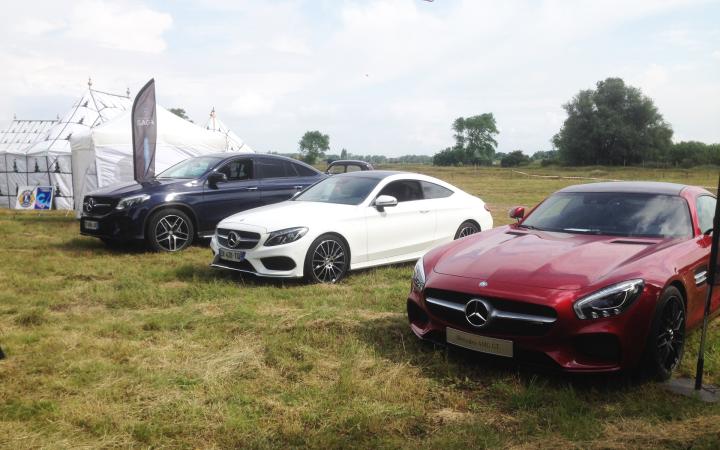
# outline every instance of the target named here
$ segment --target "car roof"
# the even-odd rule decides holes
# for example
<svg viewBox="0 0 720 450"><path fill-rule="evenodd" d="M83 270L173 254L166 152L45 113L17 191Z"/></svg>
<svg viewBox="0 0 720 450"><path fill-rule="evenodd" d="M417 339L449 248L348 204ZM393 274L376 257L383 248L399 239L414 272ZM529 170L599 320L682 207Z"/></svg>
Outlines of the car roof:
<svg viewBox="0 0 720 450"><path fill-rule="evenodd" d="M350 164L365 165L369 165L369 163L365 161L359 160L335 160L330 163L330 165L341 165Z"/></svg>
<svg viewBox="0 0 720 450"><path fill-rule="evenodd" d="M372 170L370 171L360 171L338 174L334 176L339 177L357 177L377 179L383 179L394 175L398 175L403 174L416 176L412 173L399 171L377 170Z"/></svg>
<svg viewBox="0 0 720 450"><path fill-rule="evenodd" d="M575 185L564 188L558 191L562 193L573 192L608 192L631 193L640 193L670 195L680 195L683 189L687 188L687 185L673 183L663 182L633 181L617 181L613 182L603 182Z"/></svg>

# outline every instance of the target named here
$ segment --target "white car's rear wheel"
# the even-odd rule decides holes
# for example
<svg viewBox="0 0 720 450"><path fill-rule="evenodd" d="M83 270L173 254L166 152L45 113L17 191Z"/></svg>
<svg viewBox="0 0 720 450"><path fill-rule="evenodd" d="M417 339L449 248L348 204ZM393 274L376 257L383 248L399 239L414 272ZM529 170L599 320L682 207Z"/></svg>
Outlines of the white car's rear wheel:
<svg viewBox="0 0 720 450"><path fill-rule="evenodd" d="M479 226L475 223L471 221L464 221L460 226L456 232L454 239L458 239L477 233L481 231Z"/></svg>
<svg viewBox="0 0 720 450"><path fill-rule="evenodd" d="M346 245L342 239L335 235L330 234L326 234L317 238L311 245L306 256L304 270L306 278L311 282L320 283L335 283L341 280L346 274L349 267L349 252Z"/></svg>

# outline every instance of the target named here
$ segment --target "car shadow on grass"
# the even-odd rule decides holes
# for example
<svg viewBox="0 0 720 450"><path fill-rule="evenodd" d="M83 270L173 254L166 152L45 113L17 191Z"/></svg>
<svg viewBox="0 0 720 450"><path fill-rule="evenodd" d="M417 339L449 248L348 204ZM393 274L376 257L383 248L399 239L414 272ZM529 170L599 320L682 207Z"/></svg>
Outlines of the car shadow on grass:
<svg viewBox="0 0 720 450"><path fill-rule="evenodd" d="M214 268L207 264L188 263L180 266L175 269L175 275L179 281L211 283L217 281L226 281L234 283L239 287L248 286L261 286L278 287L301 286L306 283L302 279L274 278L270 278L257 276L250 273L245 273L231 270Z"/></svg>
<svg viewBox="0 0 720 450"><path fill-rule="evenodd" d="M69 252L104 251L114 254L135 254L150 253L151 251L147 249L143 242L139 241L120 242L107 244L100 240L95 238L81 237L77 237L54 244L57 249Z"/></svg>
<svg viewBox="0 0 720 450"><path fill-rule="evenodd" d="M113 254L129 254L158 253L150 248L143 240L121 241L113 241L105 242L97 238L86 236L79 236L53 245L58 249L71 252L84 251L100 251L104 250ZM208 248L210 240L199 238L193 242L189 248Z"/></svg>

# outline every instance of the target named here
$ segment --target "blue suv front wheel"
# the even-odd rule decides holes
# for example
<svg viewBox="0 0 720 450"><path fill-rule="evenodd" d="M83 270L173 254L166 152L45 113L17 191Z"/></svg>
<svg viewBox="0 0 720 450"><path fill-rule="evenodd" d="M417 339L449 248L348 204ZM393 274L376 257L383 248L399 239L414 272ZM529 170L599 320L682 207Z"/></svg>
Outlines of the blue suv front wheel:
<svg viewBox="0 0 720 450"><path fill-rule="evenodd" d="M151 248L157 251L168 252L173 252L180 251L191 245L194 239L195 232L193 222L186 213L179 209L173 208L167 208L156 212L149 218L146 238Z"/></svg>

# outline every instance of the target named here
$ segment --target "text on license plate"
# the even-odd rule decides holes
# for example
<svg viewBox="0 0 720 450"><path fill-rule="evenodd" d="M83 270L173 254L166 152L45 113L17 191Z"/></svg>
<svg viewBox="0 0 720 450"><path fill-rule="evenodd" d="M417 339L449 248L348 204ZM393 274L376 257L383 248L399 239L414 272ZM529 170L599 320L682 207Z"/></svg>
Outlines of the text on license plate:
<svg viewBox="0 0 720 450"><path fill-rule="evenodd" d="M97 221L89 220L85 220L84 223L85 228L88 230L98 230L99 228L99 222Z"/></svg>
<svg viewBox="0 0 720 450"><path fill-rule="evenodd" d="M220 248L219 250L220 258L223 259L238 262L242 262L245 258L245 251L239 251L227 250Z"/></svg>
<svg viewBox="0 0 720 450"><path fill-rule="evenodd" d="M464 348L480 352L507 357L513 357L513 342L509 340L500 339L472 334L468 333L448 327L446 330L446 338L447 342Z"/></svg>

